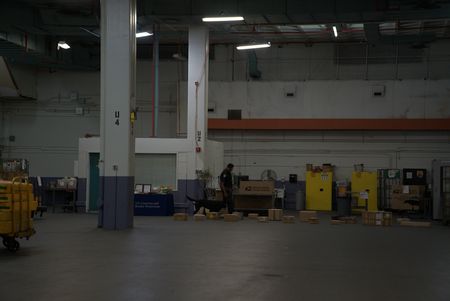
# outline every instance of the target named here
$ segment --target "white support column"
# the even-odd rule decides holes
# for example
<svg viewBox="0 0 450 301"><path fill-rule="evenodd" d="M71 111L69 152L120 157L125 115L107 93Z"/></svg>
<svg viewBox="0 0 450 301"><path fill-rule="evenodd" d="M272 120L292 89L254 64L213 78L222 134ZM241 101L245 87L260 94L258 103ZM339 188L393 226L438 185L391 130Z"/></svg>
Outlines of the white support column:
<svg viewBox="0 0 450 301"><path fill-rule="evenodd" d="M192 143L193 159L193 163L189 169L189 178L195 179L195 170L201 170L205 168L206 160L207 117L208 97L208 82L209 60L209 29L205 26L189 26L189 45L188 68L188 95L187 138Z"/></svg>
<svg viewBox="0 0 450 301"><path fill-rule="evenodd" d="M135 141L133 129L133 122L131 115L135 108L135 89L136 39L135 35L136 29L136 7L135 0L101 0L101 122L100 129L101 133L100 152L100 173L101 199L99 219L99 226L108 229L120 230L132 227L133 223L134 169Z"/></svg>

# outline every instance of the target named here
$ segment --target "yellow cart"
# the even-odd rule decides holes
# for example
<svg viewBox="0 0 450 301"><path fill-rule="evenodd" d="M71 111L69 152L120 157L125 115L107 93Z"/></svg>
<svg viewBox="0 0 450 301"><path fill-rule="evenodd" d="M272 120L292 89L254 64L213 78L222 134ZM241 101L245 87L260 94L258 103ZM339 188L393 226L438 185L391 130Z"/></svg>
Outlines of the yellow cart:
<svg viewBox="0 0 450 301"><path fill-rule="evenodd" d="M37 206L33 193L33 187L26 178L15 178L11 181L0 181L0 236L3 241L3 245L10 251L15 252L21 247L17 239L25 238L27 239L36 233L33 227L32 212L36 210Z"/></svg>

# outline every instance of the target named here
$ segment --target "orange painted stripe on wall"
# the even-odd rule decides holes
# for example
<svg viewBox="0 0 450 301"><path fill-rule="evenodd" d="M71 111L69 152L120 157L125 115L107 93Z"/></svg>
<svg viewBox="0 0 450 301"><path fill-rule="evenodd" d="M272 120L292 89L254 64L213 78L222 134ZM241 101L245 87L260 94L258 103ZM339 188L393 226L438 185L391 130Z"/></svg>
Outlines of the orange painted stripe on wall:
<svg viewBox="0 0 450 301"><path fill-rule="evenodd" d="M450 118L446 119L245 119L241 120L213 119L208 119L208 128L214 130L226 130L230 129L243 130L395 130L418 131L422 130L443 131L450 130Z"/></svg>

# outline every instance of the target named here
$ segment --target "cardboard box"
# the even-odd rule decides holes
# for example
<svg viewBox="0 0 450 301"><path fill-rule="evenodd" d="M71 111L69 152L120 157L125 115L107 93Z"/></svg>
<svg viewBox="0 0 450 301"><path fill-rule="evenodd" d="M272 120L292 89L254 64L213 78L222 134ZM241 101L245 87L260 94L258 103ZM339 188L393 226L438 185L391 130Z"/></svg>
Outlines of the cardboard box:
<svg viewBox="0 0 450 301"><path fill-rule="evenodd" d="M403 221L399 224L402 226L417 227L431 227L431 222L427 222L411 221Z"/></svg>
<svg viewBox="0 0 450 301"><path fill-rule="evenodd" d="M226 222L236 222L240 220L241 219L238 215L234 214L226 214L224 215L223 215L225 223Z"/></svg>
<svg viewBox="0 0 450 301"><path fill-rule="evenodd" d="M274 181L241 181L240 184L239 192L242 193L249 193L253 192L262 193L273 194L274 189L275 185Z"/></svg>
<svg viewBox="0 0 450 301"><path fill-rule="evenodd" d="M300 211L299 214L299 218L301 222L308 222L310 217L316 217L317 219L317 212L315 211Z"/></svg>
<svg viewBox="0 0 450 301"><path fill-rule="evenodd" d="M406 194L410 196L421 197L424 195L426 188L424 185L404 185L403 184L401 193L404 194ZM396 194L398 190L398 187L396 187Z"/></svg>
<svg viewBox="0 0 450 301"><path fill-rule="evenodd" d="M311 217L308 219L308 223L313 224L319 224L320 222L318 218L316 217Z"/></svg>
<svg viewBox="0 0 450 301"><path fill-rule="evenodd" d="M339 220L344 222L346 224L355 224L357 223L357 219L356 216L346 216L344 217L340 217Z"/></svg>
<svg viewBox="0 0 450 301"><path fill-rule="evenodd" d="M403 185L397 184L393 184L391 190L393 195L396 194L403 194Z"/></svg>
<svg viewBox="0 0 450 301"><path fill-rule="evenodd" d="M390 208L392 209L399 210L411 210L412 208L412 206L404 201L411 199L411 196L407 194L393 194L391 200L391 204Z"/></svg>
<svg viewBox="0 0 450 301"><path fill-rule="evenodd" d="M295 216L283 216L282 218L282 222L285 223L291 223L289 224L295 223Z"/></svg>
<svg viewBox="0 0 450 301"><path fill-rule="evenodd" d="M332 219L331 222L332 225L340 225L345 224L347 223L343 220L340 220Z"/></svg>
<svg viewBox="0 0 450 301"><path fill-rule="evenodd" d="M234 216L235 214L239 219L243 219L244 215L243 216L243 212L233 212Z"/></svg>
<svg viewBox="0 0 450 301"><path fill-rule="evenodd" d="M393 225L392 224L392 215L390 212L378 211L363 211L362 214L362 221L364 225L389 226Z"/></svg>
<svg viewBox="0 0 450 301"><path fill-rule="evenodd" d="M219 218L219 213L217 212L208 212L206 216L208 220L218 220Z"/></svg>
<svg viewBox="0 0 450 301"><path fill-rule="evenodd" d="M188 219L188 215L185 213L175 213L173 216L174 221L187 221Z"/></svg>
<svg viewBox="0 0 450 301"><path fill-rule="evenodd" d="M384 212L383 215L383 226L391 226L393 222L393 220L392 213L390 212Z"/></svg>
<svg viewBox="0 0 450 301"><path fill-rule="evenodd" d="M281 221L283 213L283 210L281 209L268 209L268 216L269 220L274 221Z"/></svg>
<svg viewBox="0 0 450 301"><path fill-rule="evenodd" d="M269 218L264 216L260 216L262 217L258 217L258 222L268 222L269 220Z"/></svg>
<svg viewBox="0 0 450 301"><path fill-rule="evenodd" d="M425 186L421 185L409 185L409 194L410 196L423 197L423 196L425 192Z"/></svg>
<svg viewBox="0 0 450 301"><path fill-rule="evenodd" d="M249 219L257 219L259 216L259 214L257 213L249 213L248 216Z"/></svg>
<svg viewBox="0 0 450 301"><path fill-rule="evenodd" d="M322 167L322 171L325 172L332 172L334 171L334 167L330 164L323 164Z"/></svg>
<svg viewBox="0 0 450 301"><path fill-rule="evenodd" d="M205 221L206 219L206 215L202 214L195 214L194 217L194 221Z"/></svg>
<svg viewBox="0 0 450 301"><path fill-rule="evenodd" d="M399 224L404 221L410 221L410 218L397 218L397 221Z"/></svg>

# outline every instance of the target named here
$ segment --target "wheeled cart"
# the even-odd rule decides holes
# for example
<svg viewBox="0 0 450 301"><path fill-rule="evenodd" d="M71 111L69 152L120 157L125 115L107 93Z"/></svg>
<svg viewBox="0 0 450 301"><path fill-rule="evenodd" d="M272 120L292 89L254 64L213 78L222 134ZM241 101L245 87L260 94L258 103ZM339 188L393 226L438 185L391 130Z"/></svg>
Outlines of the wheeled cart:
<svg viewBox="0 0 450 301"><path fill-rule="evenodd" d="M20 243L16 240L24 238L28 239L36 233L33 227L32 212L37 209L37 203L34 198L33 191L33 187L26 178L15 178L11 181L0 181L0 237L2 238L3 244L9 251L16 252L20 247Z"/></svg>

